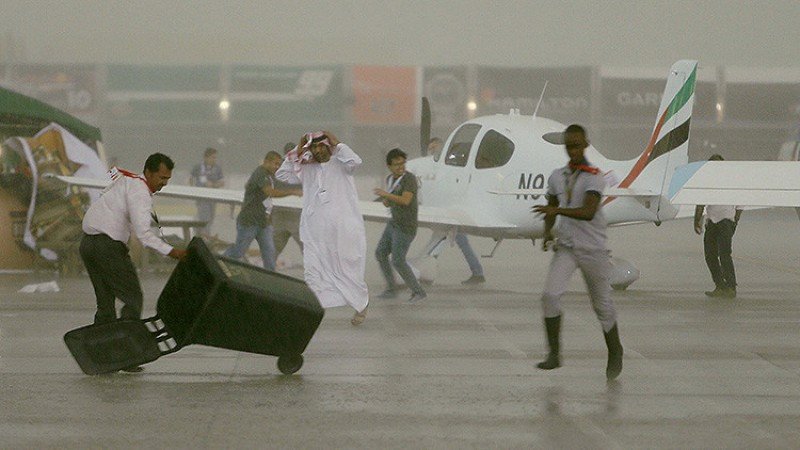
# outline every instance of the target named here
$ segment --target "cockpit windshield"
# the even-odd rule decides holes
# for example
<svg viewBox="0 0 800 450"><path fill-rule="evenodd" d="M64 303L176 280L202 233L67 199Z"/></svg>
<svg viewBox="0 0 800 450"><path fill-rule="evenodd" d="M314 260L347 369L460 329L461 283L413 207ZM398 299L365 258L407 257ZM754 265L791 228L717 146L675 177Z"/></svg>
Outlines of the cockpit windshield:
<svg viewBox="0 0 800 450"><path fill-rule="evenodd" d="M465 124L455 133L451 141L446 154L444 163L447 165L463 167L466 166L471 147L481 127L479 124Z"/></svg>
<svg viewBox="0 0 800 450"><path fill-rule="evenodd" d="M475 161L475 169L482 169L499 167L505 165L512 157L514 150L514 143L502 134L494 130L490 130L485 133L479 146Z"/></svg>

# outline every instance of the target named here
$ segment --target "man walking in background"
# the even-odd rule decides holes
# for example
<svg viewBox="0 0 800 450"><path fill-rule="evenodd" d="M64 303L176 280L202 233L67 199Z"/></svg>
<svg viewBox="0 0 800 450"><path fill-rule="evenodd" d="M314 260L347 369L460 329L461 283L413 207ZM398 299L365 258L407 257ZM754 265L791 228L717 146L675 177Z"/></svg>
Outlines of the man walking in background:
<svg viewBox="0 0 800 450"><path fill-rule="evenodd" d="M266 155L262 163L253 172L245 185L244 201L236 222L237 232L235 243L223 255L235 259L243 259L253 240L257 241L261 254L263 267L268 270L275 271L275 250L272 233L271 215L272 209L272 198L303 194L298 190L286 190L276 189L274 185L274 175L283 160L282 156L276 152L270 151Z"/></svg>
<svg viewBox="0 0 800 450"><path fill-rule="evenodd" d="M210 147L204 151L203 162L193 167L190 176L189 185L193 186L213 188L220 188L224 186L224 178L221 166L217 164L217 150ZM204 226L195 229L195 234L206 237L210 237L211 227L215 213L215 202L207 200L196 200L197 210L197 218L206 222Z"/></svg>
<svg viewBox="0 0 800 450"><path fill-rule="evenodd" d="M716 288L712 291L706 291L704 295L712 297L735 298L737 285L734 266L732 258L732 239L742 212L741 207L724 205L696 205L694 217L694 230L698 235L703 232L702 219L704 211L706 216L704 242L704 248L705 260ZM722 161L723 157L717 153L710 157L708 161Z"/></svg>

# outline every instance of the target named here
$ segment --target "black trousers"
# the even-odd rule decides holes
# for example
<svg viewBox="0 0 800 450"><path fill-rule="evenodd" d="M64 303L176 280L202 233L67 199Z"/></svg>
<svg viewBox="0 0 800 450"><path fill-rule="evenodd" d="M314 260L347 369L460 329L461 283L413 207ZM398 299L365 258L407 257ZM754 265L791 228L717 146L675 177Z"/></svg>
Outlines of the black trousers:
<svg viewBox="0 0 800 450"><path fill-rule="evenodd" d="M732 259L732 239L735 228L733 220L725 219L717 223L707 221L704 239L704 245L705 259L716 287L723 289L728 288L735 289L737 285L736 282L735 271Z"/></svg>
<svg viewBox="0 0 800 450"><path fill-rule="evenodd" d="M136 270L130 257L127 245L119 241L114 240L105 234L93 235L84 234L79 248L80 254L86 268L95 291L97 306L94 323L102 323L117 320L115 299L119 298L124 304L120 313L121 318L128 319L141 319L143 303L143 295L139 279Z"/></svg>

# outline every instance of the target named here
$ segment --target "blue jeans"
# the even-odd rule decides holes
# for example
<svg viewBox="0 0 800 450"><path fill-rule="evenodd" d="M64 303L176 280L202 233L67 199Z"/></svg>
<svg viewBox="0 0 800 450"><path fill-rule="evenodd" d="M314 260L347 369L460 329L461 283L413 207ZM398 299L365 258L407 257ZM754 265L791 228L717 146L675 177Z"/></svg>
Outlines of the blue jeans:
<svg viewBox="0 0 800 450"><path fill-rule="evenodd" d="M392 270L392 266L396 269L406 284L416 294L424 294L424 291L417 280L406 260L407 253L416 233L406 233L402 231L394 224L390 222L387 225L376 249L375 255L387 284L388 289L393 290L397 288ZM391 255L391 264L390 266L389 255Z"/></svg>
<svg viewBox="0 0 800 450"><path fill-rule="evenodd" d="M276 254L273 239L273 228L271 224L265 227L253 226L243 226L237 222L237 234L235 243L224 252L224 256L235 259L241 260L250 246L253 240L256 240L259 246L263 263L263 267L268 270L274 271Z"/></svg>
<svg viewBox="0 0 800 450"><path fill-rule="evenodd" d="M455 236L455 241L462 252L468 264L473 276L483 276L483 268L478 258L471 247L466 234L462 233L457 233Z"/></svg>

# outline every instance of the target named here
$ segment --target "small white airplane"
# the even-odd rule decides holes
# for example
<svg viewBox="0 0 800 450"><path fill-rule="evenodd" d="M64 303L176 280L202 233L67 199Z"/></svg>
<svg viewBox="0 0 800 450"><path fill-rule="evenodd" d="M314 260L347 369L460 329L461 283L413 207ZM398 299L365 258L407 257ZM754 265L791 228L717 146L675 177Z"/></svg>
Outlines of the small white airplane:
<svg viewBox="0 0 800 450"><path fill-rule="evenodd" d="M546 180L552 171L565 165L568 159L559 140L566 125L541 117L520 115L517 110L507 115L495 115L476 118L463 123L448 137L440 154L408 160L406 167L419 178L419 225L433 230L431 238L417 261L426 257L436 257L452 242L457 232L492 238L496 241L494 252L503 239L537 239L543 237L544 225L542 219L531 212L532 205L545 202ZM774 194L767 203L758 203L770 190L770 177L756 179L749 174L761 169L762 161L740 173L751 178L753 193L761 193L761 197L743 201L741 197L724 195L726 187L718 183L737 178L721 178L713 174L719 167L730 168L734 162L701 162L688 164L688 139L694 96L697 61L683 60L675 63L670 69L652 134L642 153L634 159L623 161L607 159L590 144L585 153L588 161L603 171L609 187L605 193L603 210L610 226L640 223L655 223L690 216L694 208L679 208L683 204L741 204L776 206ZM168 185L158 195L191 199L203 199L232 204L242 204L243 191ZM784 195L778 195L783 205L800 206L800 163L783 163L795 175L782 174L780 178L789 177ZM639 278L639 271L629 262L613 257L612 287L622 290ZM366 220L385 222L389 217L388 210L381 203L362 201L360 207ZM103 188L109 181L58 176L71 185ZM301 211L301 199L287 197L274 200L274 207ZM695 197L687 197L693 186ZM423 272L422 278L432 278Z"/></svg>

